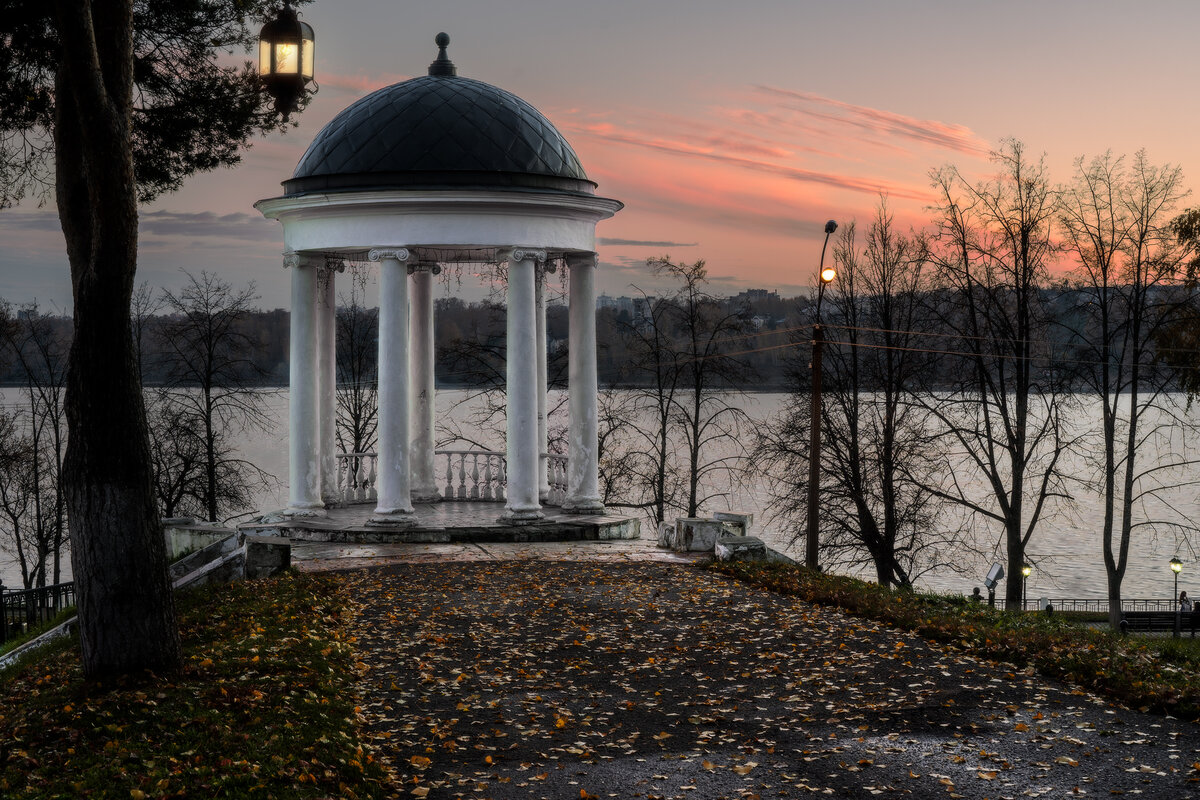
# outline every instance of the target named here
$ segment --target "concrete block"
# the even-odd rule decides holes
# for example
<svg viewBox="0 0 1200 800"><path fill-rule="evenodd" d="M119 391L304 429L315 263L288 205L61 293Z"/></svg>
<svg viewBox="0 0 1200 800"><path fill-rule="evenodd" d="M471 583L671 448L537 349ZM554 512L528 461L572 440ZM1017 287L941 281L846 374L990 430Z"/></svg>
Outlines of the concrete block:
<svg viewBox="0 0 1200 800"><path fill-rule="evenodd" d="M677 551L703 551L712 552L718 539L726 533L723 523L713 519L701 518L680 518L676 520L675 540L671 548Z"/></svg>
<svg viewBox="0 0 1200 800"><path fill-rule="evenodd" d="M246 535L245 540L245 578L250 579L269 577L280 573L290 568L290 542L287 538L255 535Z"/></svg>
<svg viewBox="0 0 1200 800"><path fill-rule="evenodd" d="M194 553L228 537L236 531L231 529L223 528L217 524L194 520L190 518L171 518L164 520L164 533L169 561L174 561L188 554Z"/></svg>
<svg viewBox="0 0 1200 800"><path fill-rule="evenodd" d="M754 518L754 514L749 512L725 511L718 511L713 514L713 519L719 520L725 524L731 535L740 536L747 536L751 528Z"/></svg>
<svg viewBox="0 0 1200 800"><path fill-rule="evenodd" d="M762 561L767 560L767 549L764 542L754 537L740 536L723 536L715 543L714 552L718 561Z"/></svg>
<svg viewBox="0 0 1200 800"><path fill-rule="evenodd" d="M658 524L657 531L657 546L664 548L670 548L673 546L676 524L671 522L663 521Z"/></svg>
<svg viewBox="0 0 1200 800"><path fill-rule="evenodd" d="M172 562L169 567L169 572L173 581L200 569L208 564L221 559L241 548L242 544L239 536L235 531L225 530L219 533L224 534L189 555ZM217 532L213 531L208 534L217 537ZM197 544L201 539L196 539Z"/></svg>

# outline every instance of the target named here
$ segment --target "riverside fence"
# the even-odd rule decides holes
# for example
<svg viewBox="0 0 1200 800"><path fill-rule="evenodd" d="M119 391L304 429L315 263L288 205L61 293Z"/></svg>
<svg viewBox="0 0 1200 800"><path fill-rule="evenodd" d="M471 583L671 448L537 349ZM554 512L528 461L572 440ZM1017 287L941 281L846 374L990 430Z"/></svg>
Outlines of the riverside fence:
<svg viewBox="0 0 1200 800"><path fill-rule="evenodd" d="M1054 598L1047 598L1055 611L1107 613L1109 609L1108 599ZM1122 611L1128 612L1157 611L1174 612L1179 604L1173 599L1157 598L1159 599L1122 599ZM1040 610L1040 599L1026 598L1021 606L1022 610L1031 611ZM995 607L1003 609L1006 605L1003 598L996 598Z"/></svg>
<svg viewBox="0 0 1200 800"><path fill-rule="evenodd" d="M66 608L72 607L76 604L75 587L73 581L42 587L9 591L0 586L0 645L5 642L51 620Z"/></svg>

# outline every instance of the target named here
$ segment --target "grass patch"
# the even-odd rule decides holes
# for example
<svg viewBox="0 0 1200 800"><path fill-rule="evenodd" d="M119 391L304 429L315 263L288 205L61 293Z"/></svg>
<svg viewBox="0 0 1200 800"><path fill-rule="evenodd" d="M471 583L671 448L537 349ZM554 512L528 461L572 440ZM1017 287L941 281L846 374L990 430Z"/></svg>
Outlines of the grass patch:
<svg viewBox="0 0 1200 800"><path fill-rule="evenodd" d="M60 611L51 619L17 636L10 638L0 646L0 655L3 655L63 623L69 618L75 615L75 606L69 606Z"/></svg>
<svg viewBox="0 0 1200 800"><path fill-rule="evenodd" d="M336 797L361 798L385 796L384 771L360 743L355 688L358 666L344 628L351 603L335 579L290 573L277 579L201 589L178 596L185 666L179 675L164 678L152 675L102 684L82 679L77 644L70 640L46 648L0 676L0 796L7 798L106 797L137 800L153 797Z"/></svg>
<svg viewBox="0 0 1200 800"><path fill-rule="evenodd" d="M1130 706L1195 720L1200 716L1200 640L1142 639L1082 628L1059 615L1049 618L1041 614L1010 614L964 600L961 596L945 596L892 590L851 578L821 574L794 565L716 562L709 568L757 586L820 605L831 605L862 616L887 622L941 643L953 645L975 655L1025 668L1031 667L1048 676L1080 685Z"/></svg>

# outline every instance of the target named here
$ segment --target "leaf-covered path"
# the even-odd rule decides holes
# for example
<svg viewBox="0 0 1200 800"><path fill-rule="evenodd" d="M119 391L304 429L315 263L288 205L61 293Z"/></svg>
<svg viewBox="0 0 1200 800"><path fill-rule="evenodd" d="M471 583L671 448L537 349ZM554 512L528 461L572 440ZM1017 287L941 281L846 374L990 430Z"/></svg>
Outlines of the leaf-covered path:
<svg viewBox="0 0 1200 800"><path fill-rule="evenodd" d="M655 564L514 561L397 565L355 576L364 606L357 622L367 724L406 797L578 798L863 797L888 796L988 798L1138 795L1154 798L1200 797L1200 730L1194 724L1117 708L1090 694L970 657L912 634L756 589L696 568Z"/></svg>

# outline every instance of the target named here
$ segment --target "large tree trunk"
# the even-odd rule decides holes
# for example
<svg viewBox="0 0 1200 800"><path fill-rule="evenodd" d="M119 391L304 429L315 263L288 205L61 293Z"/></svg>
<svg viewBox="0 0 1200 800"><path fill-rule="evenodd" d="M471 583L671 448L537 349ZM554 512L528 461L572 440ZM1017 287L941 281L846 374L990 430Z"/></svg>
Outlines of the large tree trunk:
<svg viewBox="0 0 1200 800"><path fill-rule="evenodd" d="M137 254L137 197L131 142L132 51L132 0L88 1L57 0L56 7L62 50L56 81L56 198L70 262L74 304L74 338L70 352L66 398L68 438L63 474L77 594L84 673L93 676L179 668L181 656L161 525L154 504L145 414L132 339L130 309Z"/></svg>

